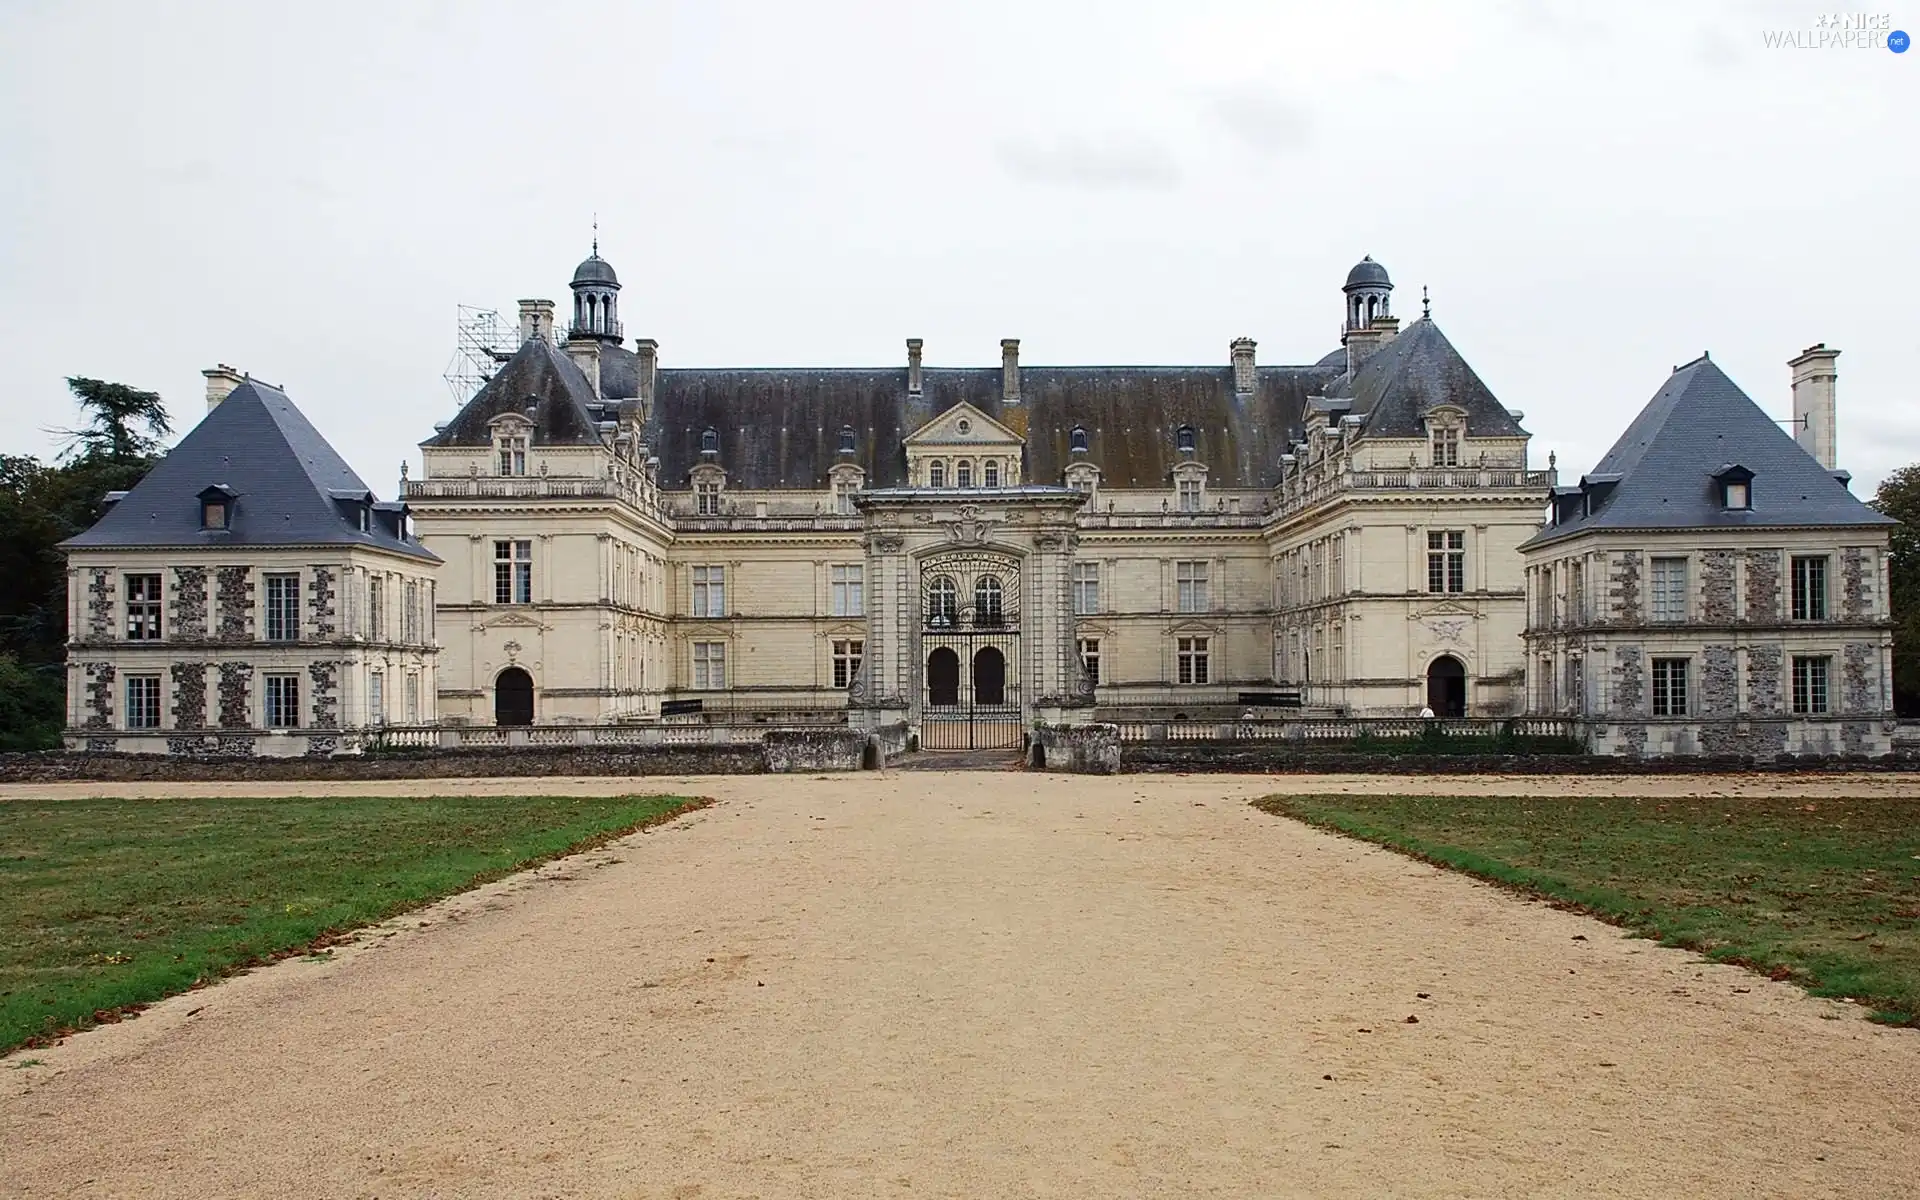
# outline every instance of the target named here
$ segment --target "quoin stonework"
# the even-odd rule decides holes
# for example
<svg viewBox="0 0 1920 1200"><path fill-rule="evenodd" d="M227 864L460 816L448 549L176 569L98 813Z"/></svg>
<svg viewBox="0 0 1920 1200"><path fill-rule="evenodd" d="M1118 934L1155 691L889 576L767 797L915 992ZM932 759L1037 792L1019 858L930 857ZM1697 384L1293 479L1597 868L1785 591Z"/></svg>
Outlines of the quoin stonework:
<svg viewBox="0 0 1920 1200"><path fill-rule="evenodd" d="M1817 347L1795 371L1803 450L1707 364L1676 374L1750 409L1699 481L1609 461L1571 490L1531 462L1523 414L1500 403L1426 312L1401 326L1387 269L1365 257L1338 289L1338 348L1309 364L1262 364L1253 337L1229 339L1217 364L1159 367L1034 365L1016 338L947 366L917 337L894 365L838 368L676 368L651 338L627 339L618 274L596 249L574 272L567 328L549 299L520 301L518 331L459 410L421 443L422 470L391 504L376 501L280 392L222 370L208 373L221 402L143 484L72 543L70 745L179 751L247 742L265 753L337 751L344 734L376 728L503 729L550 743L614 726L839 724L916 731L926 747L1017 747L1036 724L1289 715L1463 718L1577 714L1595 719L1600 748L1634 753L1882 746L1886 698L1885 529L1831 471L1833 355ZM1723 489L1744 484L1754 512L1711 533L1617 522L1649 488ZM254 409L301 469L243 478L220 447ZM1837 519L1782 529L1768 519L1813 482ZM1686 621L1655 620L1647 605L1671 603L1675 554L1688 559ZM1692 636L1683 714L1674 715L1673 645L1683 627ZM1826 711L1798 713L1824 654ZM1826 651L1755 634L1818 627ZM242 538L207 522L273 513ZM1822 617L1791 617L1818 585ZM1815 585L1803 561L1823 552L1828 565ZM1546 610L1575 586L1583 607Z"/></svg>

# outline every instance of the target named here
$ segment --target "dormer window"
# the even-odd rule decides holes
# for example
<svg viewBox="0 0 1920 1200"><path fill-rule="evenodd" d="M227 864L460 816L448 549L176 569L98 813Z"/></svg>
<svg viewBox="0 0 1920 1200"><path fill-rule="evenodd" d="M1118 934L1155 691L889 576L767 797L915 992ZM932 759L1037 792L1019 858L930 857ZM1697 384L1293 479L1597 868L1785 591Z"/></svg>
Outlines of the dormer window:
<svg viewBox="0 0 1920 1200"><path fill-rule="evenodd" d="M983 464L983 487L991 489L1001 487L999 462L990 460Z"/></svg>
<svg viewBox="0 0 1920 1200"><path fill-rule="evenodd" d="M1190 425L1181 425L1176 432L1176 441L1177 449L1183 453L1193 453L1196 449L1196 436L1194 428Z"/></svg>
<svg viewBox="0 0 1920 1200"><path fill-rule="evenodd" d="M929 473L928 484L930 488L940 489L946 487L946 472L945 463L941 460L933 460L929 465Z"/></svg>
<svg viewBox="0 0 1920 1200"><path fill-rule="evenodd" d="M1713 473L1721 506L1725 511L1752 511L1752 488L1753 472L1738 463L1725 465Z"/></svg>
<svg viewBox="0 0 1920 1200"><path fill-rule="evenodd" d="M856 432L852 426L842 426L839 437L839 453L850 454L855 453L856 443Z"/></svg>
<svg viewBox="0 0 1920 1200"><path fill-rule="evenodd" d="M1194 477L1185 477L1177 480L1178 511L1185 513L1193 513L1201 510L1202 502L1202 490L1200 478Z"/></svg>
<svg viewBox="0 0 1920 1200"><path fill-rule="evenodd" d="M1432 443L1432 465L1437 468L1451 468L1458 467L1460 463L1460 430L1453 426L1442 426L1433 430Z"/></svg>
<svg viewBox="0 0 1920 1200"><path fill-rule="evenodd" d="M1746 510L1751 508L1750 485L1745 482L1728 482L1725 486L1725 507L1731 510Z"/></svg>
<svg viewBox="0 0 1920 1200"><path fill-rule="evenodd" d="M203 530L227 530L231 528L232 511L235 493L224 485L217 485L204 489L198 496L200 507L200 523Z"/></svg>
<svg viewBox="0 0 1920 1200"><path fill-rule="evenodd" d="M973 486L972 463L967 460L962 460L956 464L955 475L955 487L967 490Z"/></svg>
<svg viewBox="0 0 1920 1200"><path fill-rule="evenodd" d="M719 514L720 500L720 484L718 480L703 480L695 484L696 515L705 516L714 516Z"/></svg>
<svg viewBox="0 0 1920 1200"><path fill-rule="evenodd" d="M1089 443L1087 431L1083 427L1075 426L1070 432L1070 452L1077 453L1086 453L1089 449Z"/></svg>
<svg viewBox="0 0 1920 1200"><path fill-rule="evenodd" d="M528 440L525 436L510 436L500 438L498 445L498 473L502 476L525 476L527 468L527 458Z"/></svg>
<svg viewBox="0 0 1920 1200"><path fill-rule="evenodd" d="M716 429L708 428L701 434L701 451L703 455L718 455L718 434Z"/></svg>

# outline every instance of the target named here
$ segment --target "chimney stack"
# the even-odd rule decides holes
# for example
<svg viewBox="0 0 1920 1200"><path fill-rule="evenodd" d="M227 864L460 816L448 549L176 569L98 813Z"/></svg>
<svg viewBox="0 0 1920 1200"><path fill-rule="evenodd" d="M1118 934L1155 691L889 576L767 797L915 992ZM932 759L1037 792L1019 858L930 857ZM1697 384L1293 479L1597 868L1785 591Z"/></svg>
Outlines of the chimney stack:
<svg viewBox="0 0 1920 1200"><path fill-rule="evenodd" d="M656 389L658 343L655 339L643 338L636 341L638 384L638 399L643 417L651 416Z"/></svg>
<svg viewBox="0 0 1920 1200"><path fill-rule="evenodd" d="M224 399L245 382L245 377L234 368L225 364L218 364L215 368L207 369L201 373L207 378L206 396L208 412L212 412Z"/></svg>
<svg viewBox="0 0 1920 1200"><path fill-rule="evenodd" d="M922 360L923 339L909 337L906 341L908 369L908 391L910 395L917 396L923 393Z"/></svg>
<svg viewBox="0 0 1920 1200"><path fill-rule="evenodd" d="M1393 317L1375 317L1364 327L1348 331L1342 336L1348 352L1348 375L1355 374L1369 357L1398 334L1398 319Z"/></svg>
<svg viewBox="0 0 1920 1200"><path fill-rule="evenodd" d="M1018 358L1019 346L1019 339L1002 339L1003 403L1016 404L1021 401L1020 373Z"/></svg>
<svg viewBox="0 0 1920 1200"><path fill-rule="evenodd" d="M584 373L596 397L603 397L600 375L600 341L592 338L569 338L563 348L565 352Z"/></svg>
<svg viewBox="0 0 1920 1200"><path fill-rule="evenodd" d="M1230 350L1235 390L1239 395L1252 395L1256 389L1256 367L1255 355L1256 343L1252 338L1242 337L1231 342Z"/></svg>
<svg viewBox="0 0 1920 1200"><path fill-rule="evenodd" d="M536 337L551 344L554 340L554 320L555 304L552 300L538 299L520 299L519 303L519 340L521 344Z"/></svg>
<svg viewBox="0 0 1920 1200"><path fill-rule="evenodd" d="M1796 442L1830 472L1836 468L1836 409L1835 388L1837 373L1835 362L1840 352L1818 342L1787 363L1792 370L1792 411Z"/></svg>

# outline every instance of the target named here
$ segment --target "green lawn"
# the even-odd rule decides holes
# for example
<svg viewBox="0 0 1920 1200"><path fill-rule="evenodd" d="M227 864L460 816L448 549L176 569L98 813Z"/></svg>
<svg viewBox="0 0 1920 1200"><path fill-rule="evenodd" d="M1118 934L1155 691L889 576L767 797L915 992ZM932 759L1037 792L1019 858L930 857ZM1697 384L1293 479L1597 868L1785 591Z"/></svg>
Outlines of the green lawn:
<svg viewBox="0 0 1920 1200"><path fill-rule="evenodd" d="M1816 995L1854 998L1871 1005L1882 1022L1920 1026L1920 800L1540 798L1355 796L1275 796L1254 802L1263 810L1378 843L1594 915L1637 932L1800 983Z"/></svg>
<svg viewBox="0 0 1920 1200"><path fill-rule="evenodd" d="M316 947L341 933L531 865L666 819L704 803L675 797L531 797L0 801L0 1053L121 1015L125 1010L292 951Z"/></svg>

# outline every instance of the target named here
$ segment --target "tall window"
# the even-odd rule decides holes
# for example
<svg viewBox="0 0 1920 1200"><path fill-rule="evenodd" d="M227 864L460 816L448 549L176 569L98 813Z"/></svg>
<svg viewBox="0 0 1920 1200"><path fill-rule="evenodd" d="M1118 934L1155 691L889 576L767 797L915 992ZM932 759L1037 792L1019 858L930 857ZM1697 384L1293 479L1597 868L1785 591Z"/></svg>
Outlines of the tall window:
<svg viewBox="0 0 1920 1200"><path fill-rule="evenodd" d="M525 476L527 466L527 439L523 437L508 437L500 439L498 456L499 474L503 476Z"/></svg>
<svg viewBox="0 0 1920 1200"><path fill-rule="evenodd" d="M264 721L267 728L296 728L299 724L299 676L292 674L269 674L264 676Z"/></svg>
<svg viewBox="0 0 1920 1200"><path fill-rule="evenodd" d="M385 725L387 716L384 689L384 673L379 670L373 670L369 677L368 706L368 721L374 725Z"/></svg>
<svg viewBox="0 0 1920 1200"><path fill-rule="evenodd" d="M1555 582L1555 571L1551 563L1539 568L1536 577L1538 585L1536 600L1535 627L1543 629L1550 628L1553 623L1553 609Z"/></svg>
<svg viewBox="0 0 1920 1200"><path fill-rule="evenodd" d="M725 589L724 580L725 568L720 566L697 566L692 568L692 615L696 617L720 617L725 615Z"/></svg>
<svg viewBox="0 0 1920 1200"><path fill-rule="evenodd" d="M839 565L831 568L830 589L831 614L835 616L864 616L864 567L860 565Z"/></svg>
<svg viewBox="0 0 1920 1200"><path fill-rule="evenodd" d="M300 631L299 608L299 574L268 574L264 576L266 594L266 622L265 639L272 641L298 641Z"/></svg>
<svg viewBox="0 0 1920 1200"><path fill-rule="evenodd" d="M1452 468L1459 466L1460 454L1460 431L1454 427L1440 427L1433 432L1433 465L1438 468Z"/></svg>
<svg viewBox="0 0 1920 1200"><path fill-rule="evenodd" d="M1652 671L1652 713L1658 717L1674 717L1688 715L1688 658L1654 658L1651 663Z"/></svg>
<svg viewBox="0 0 1920 1200"><path fill-rule="evenodd" d="M1429 531L1427 536L1428 552L1428 578L1427 589L1429 593L1461 593L1465 591L1465 531L1448 531Z"/></svg>
<svg viewBox="0 0 1920 1200"><path fill-rule="evenodd" d="M157 574L133 574L125 576L127 619L127 639L132 640L158 640L161 635L161 576Z"/></svg>
<svg viewBox="0 0 1920 1200"><path fill-rule="evenodd" d="M858 480L844 479L835 485L836 511L841 515L854 515L856 511L854 499L859 487Z"/></svg>
<svg viewBox="0 0 1920 1200"><path fill-rule="evenodd" d="M1792 560L1791 618L1797 621L1822 621L1828 618L1827 589L1827 558L1823 556L1794 556Z"/></svg>
<svg viewBox="0 0 1920 1200"><path fill-rule="evenodd" d="M1798 716L1830 713L1829 693L1830 659L1824 656L1816 657L1795 656L1792 661L1791 696L1792 712Z"/></svg>
<svg viewBox="0 0 1920 1200"><path fill-rule="evenodd" d="M956 487L963 489L971 488L973 484L972 479L972 465L970 461L963 460L956 463Z"/></svg>
<svg viewBox="0 0 1920 1200"><path fill-rule="evenodd" d="M1202 499L1200 479L1191 477L1182 477L1176 482L1178 507L1178 512L1200 512Z"/></svg>
<svg viewBox="0 0 1920 1200"><path fill-rule="evenodd" d="M944 462L940 460L933 460L929 466L929 488L944 488L946 484L946 470Z"/></svg>
<svg viewBox="0 0 1920 1200"><path fill-rule="evenodd" d="M406 719L409 724L417 724L420 719L420 677L418 673L409 673L405 680L405 707Z"/></svg>
<svg viewBox="0 0 1920 1200"><path fill-rule="evenodd" d="M368 632L370 637L377 640L384 634L384 590L382 577L375 575L370 577L368 585Z"/></svg>
<svg viewBox="0 0 1920 1200"><path fill-rule="evenodd" d="M1346 592L1343 559L1343 535L1335 534L1329 540L1327 594L1332 597L1343 596Z"/></svg>
<svg viewBox="0 0 1920 1200"><path fill-rule="evenodd" d="M719 641L703 641L693 643L693 685L695 689L706 690L724 689L726 685L726 643Z"/></svg>
<svg viewBox="0 0 1920 1200"><path fill-rule="evenodd" d="M417 581L408 580L403 583L403 621L402 640L409 643L419 642L419 586Z"/></svg>
<svg viewBox="0 0 1920 1200"><path fill-rule="evenodd" d="M957 620L957 588L953 578L946 576L938 576L928 589L928 623L930 627L941 628L951 627Z"/></svg>
<svg viewBox="0 0 1920 1200"><path fill-rule="evenodd" d="M988 460L982 465L983 488L998 488L1001 482L1000 477L1000 467L997 460Z"/></svg>
<svg viewBox="0 0 1920 1200"><path fill-rule="evenodd" d="M1100 612L1099 564L1092 562L1076 562L1072 569L1072 612L1077 615L1092 615Z"/></svg>
<svg viewBox="0 0 1920 1200"><path fill-rule="evenodd" d="M1099 638L1079 638L1078 643L1078 650L1082 664L1091 682L1097 686L1101 681L1101 643Z"/></svg>
<svg viewBox="0 0 1920 1200"><path fill-rule="evenodd" d="M1177 639L1177 679L1180 684L1205 684L1209 682L1210 674L1209 637L1181 637Z"/></svg>
<svg viewBox="0 0 1920 1200"><path fill-rule="evenodd" d="M495 558L494 567L494 601L498 604L531 604L532 541L528 540L494 541Z"/></svg>
<svg viewBox="0 0 1920 1200"><path fill-rule="evenodd" d="M160 727L160 678L156 675L135 675L126 678L126 697L125 724L127 729L156 729Z"/></svg>
<svg viewBox="0 0 1920 1200"><path fill-rule="evenodd" d="M695 483L696 514L702 516L714 516L719 514L720 486L719 482L714 480L702 480Z"/></svg>
<svg viewBox="0 0 1920 1200"><path fill-rule="evenodd" d="M1004 589L999 579L991 576L983 576L976 581L975 594L975 624L982 626L1000 626L1004 620Z"/></svg>
<svg viewBox="0 0 1920 1200"><path fill-rule="evenodd" d="M1209 606L1208 585L1208 563L1197 560L1184 560L1176 563L1177 611L1187 613L1207 612Z"/></svg>
<svg viewBox="0 0 1920 1200"><path fill-rule="evenodd" d="M1565 665L1566 679L1566 706L1573 715L1580 715L1585 713L1585 699L1583 658L1576 655L1568 658Z"/></svg>
<svg viewBox="0 0 1920 1200"><path fill-rule="evenodd" d="M1574 625L1584 625L1588 619L1586 605L1585 582L1585 561L1575 560L1567 565L1567 587L1568 591L1567 612L1568 622Z"/></svg>
<svg viewBox="0 0 1920 1200"><path fill-rule="evenodd" d="M860 639L835 639L832 643L832 674L834 687L843 689L849 687L860 667L863 655L864 641Z"/></svg>
<svg viewBox="0 0 1920 1200"><path fill-rule="evenodd" d="M1683 557L1656 557L1651 560L1652 576L1650 599L1650 619L1657 622L1682 622L1687 617L1687 560Z"/></svg>

